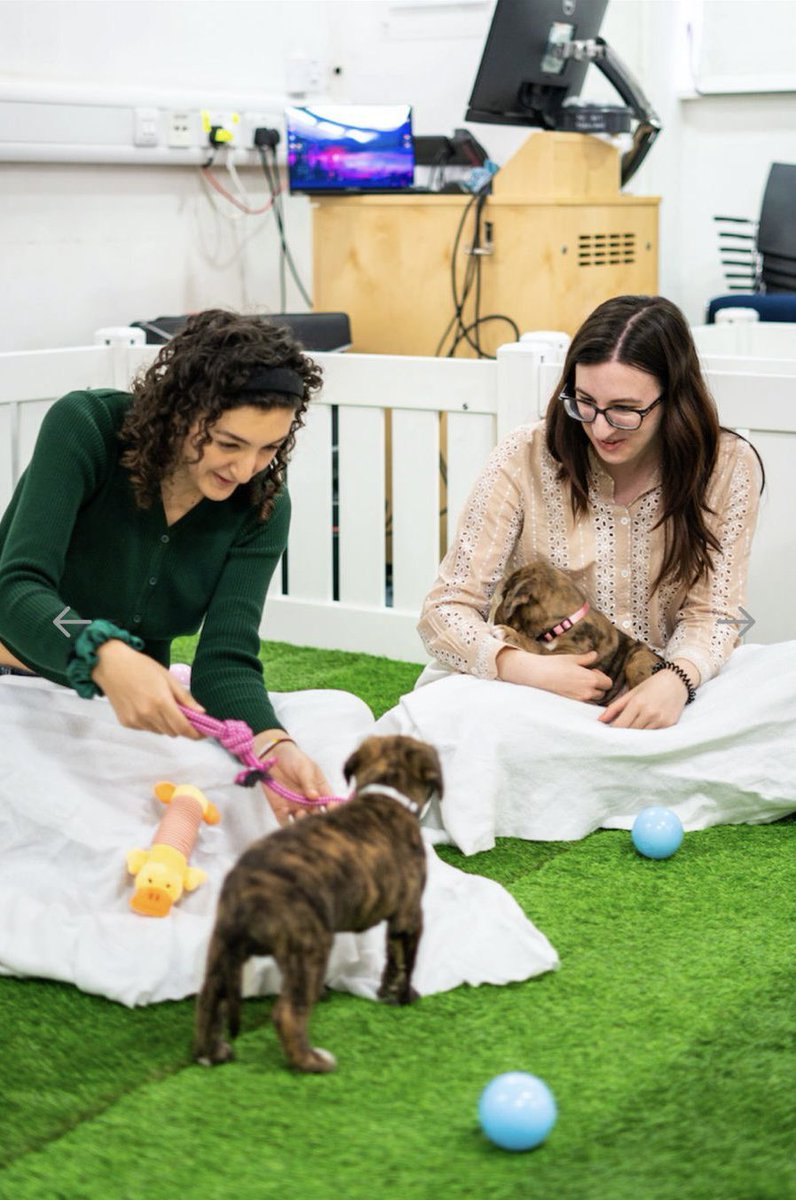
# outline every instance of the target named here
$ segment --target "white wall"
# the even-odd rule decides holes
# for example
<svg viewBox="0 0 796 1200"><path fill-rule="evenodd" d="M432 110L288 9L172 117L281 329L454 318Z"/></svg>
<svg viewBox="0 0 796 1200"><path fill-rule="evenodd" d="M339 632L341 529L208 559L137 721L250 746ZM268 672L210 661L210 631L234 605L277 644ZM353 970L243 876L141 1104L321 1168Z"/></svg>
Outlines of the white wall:
<svg viewBox="0 0 796 1200"><path fill-rule="evenodd" d="M209 196L196 168L0 164L0 351L86 343L97 327L220 304L255 311L277 311L279 306L278 247L273 216L243 217L221 197ZM105 92L113 89L235 94L243 97L285 92L287 63L292 54L329 55L331 6L320 0L260 0L250 3L228 0L3 0L0 4L0 83L56 83ZM289 243L302 279L311 288L309 202L299 197L286 202ZM253 196L265 198L265 184L259 171L246 170L242 177ZM288 276L288 312L306 307Z"/></svg>
<svg viewBox="0 0 796 1200"><path fill-rule="evenodd" d="M285 94L290 56L305 55L321 60L329 96L350 101L412 101L418 133L448 132L461 124L491 15L491 0L407 4L401 0L0 0L0 82L33 81L102 87ZM278 310L277 243L272 216L233 219L223 200L209 199L194 168L0 164L0 350L85 343L95 327L222 303L262 312ZM694 0L611 0L602 33L637 75L662 118L665 130L630 187L634 192L661 195L661 288L698 322L708 298L723 288L711 216L717 212L756 216L770 161L796 161L796 94L677 98L683 86L683 12ZM310 209L305 198L286 201L292 253L308 286L311 272ZM484 124L473 129L496 160L504 162L525 134ZM584 93L589 98L617 99L592 69ZM258 171L244 172L247 188L262 194ZM303 308L296 289L289 283L288 310ZM749 11L752 38L756 0L734 0Z"/></svg>

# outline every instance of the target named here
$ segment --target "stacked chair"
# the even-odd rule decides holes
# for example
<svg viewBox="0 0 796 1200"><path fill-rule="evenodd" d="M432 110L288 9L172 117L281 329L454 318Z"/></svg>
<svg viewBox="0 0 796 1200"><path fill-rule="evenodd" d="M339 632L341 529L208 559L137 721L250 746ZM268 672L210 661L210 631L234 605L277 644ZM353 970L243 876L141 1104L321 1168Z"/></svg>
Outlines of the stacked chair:
<svg viewBox="0 0 796 1200"><path fill-rule="evenodd" d="M763 321L796 321L796 164L773 163L770 169L758 222L745 218L719 216L713 217L719 227L719 249L729 294L713 298L708 305L707 321L712 324L719 309L738 306L755 309Z"/></svg>

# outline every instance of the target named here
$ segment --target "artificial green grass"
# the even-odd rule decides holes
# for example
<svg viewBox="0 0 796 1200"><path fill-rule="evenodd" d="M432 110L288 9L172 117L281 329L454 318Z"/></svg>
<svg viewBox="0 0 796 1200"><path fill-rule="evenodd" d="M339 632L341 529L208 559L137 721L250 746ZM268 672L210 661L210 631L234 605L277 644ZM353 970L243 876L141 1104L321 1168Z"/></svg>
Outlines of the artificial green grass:
<svg viewBox="0 0 796 1200"><path fill-rule="evenodd" d="M793 1152L796 1015L794 992L796 824L784 822L762 827L729 827L688 835L675 858L659 863L637 857L625 832L600 832L578 843L532 844L504 838L492 852L465 859L451 847L440 850L448 861L502 881L560 952L560 971L506 987L461 988L397 1010L336 992L314 1009L312 1038L336 1053L340 1069L329 1077L301 1077L285 1069L268 1017L271 999L246 1002L236 1063L210 1070L190 1064L191 1001L131 1011L56 983L0 979L2 1121L0 1197L17 1200L134 1200L193 1194L212 1200L337 1200L446 1200L466 1196L505 1200L791 1200L796 1197L796 1157ZM496 1073L519 1069L542 1075L556 1094L560 1117L546 1144L527 1155L502 1152L483 1139L475 1118L478 1092ZM326 663L334 684L392 704L418 668L359 656L332 655ZM268 647L269 681L276 690L329 683L314 665L318 653Z"/></svg>
<svg viewBox="0 0 796 1200"><path fill-rule="evenodd" d="M266 682L271 691L284 692L316 688L338 689L355 693L368 704L375 717L379 717L396 703L402 694L411 691L422 668L416 664L389 660L369 655L291 646L283 643L271 643L260 653L265 667ZM175 640L173 657L177 661L191 662L195 639L187 638Z"/></svg>

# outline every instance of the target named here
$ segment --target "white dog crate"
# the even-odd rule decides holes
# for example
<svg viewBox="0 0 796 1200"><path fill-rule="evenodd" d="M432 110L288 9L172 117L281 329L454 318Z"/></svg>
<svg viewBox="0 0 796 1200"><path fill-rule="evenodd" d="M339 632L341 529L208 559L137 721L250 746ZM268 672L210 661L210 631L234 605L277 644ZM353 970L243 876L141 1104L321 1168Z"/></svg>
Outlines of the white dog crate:
<svg viewBox="0 0 796 1200"><path fill-rule="evenodd" d="M440 557L453 533L455 519L476 476L496 441L514 426L532 418L539 406L534 394L540 365L559 353L551 343L506 345L493 362L319 353L312 355L324 371L324 389L308 412L306 428L300 434L288 474L293 510L286 571L276 571L262 625L262 636L295 644L355 650L418 661L424 657L415 629L422 600L435 577ZM94 347L0 355L0 504L4 507L33 450L41 420L53 400L73 388L127 386L133 375L152 361L158 347L133 345L116 336ZM441 484L440 465L443 448L445 476Z"/></svg>
<svg viewBox="0 0 796 1200"><path fill-rule="evenodd" d="M559 377L563 342L532 338L500 349L496 362L365 355L315 354L324 372L324 389L311 407L289 469L293 516L285 573L277 571L260 630L265 638L312 646L361 651L420 662L425 657L415 629L422 600L433 581L469 489L496 441L515 425L541 418ZM764 459L768 478L752 560L748 610L757 621L747 640L772 642L796 637L790 597L796 587L792 526L796 502L796 361L709 354L703 360L724 423L749 435ZM14 483L30 457L42 416L54 398L75 387L126 386L134 373L153 359L158 347L125 345L123 338L106 346L0 355L0 507L7 505Z"/></svg>

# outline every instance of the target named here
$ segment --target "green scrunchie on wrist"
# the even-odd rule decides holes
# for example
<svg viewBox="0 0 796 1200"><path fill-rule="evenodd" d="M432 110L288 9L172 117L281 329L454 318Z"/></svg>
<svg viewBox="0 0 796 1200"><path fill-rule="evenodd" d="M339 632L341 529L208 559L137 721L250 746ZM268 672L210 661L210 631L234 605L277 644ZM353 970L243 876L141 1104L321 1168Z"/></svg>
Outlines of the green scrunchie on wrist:
<svg viewBox="0 0 796 1200"><path fill-rule="evenodd" d="M104 619L98 619L93 621L82 630L75 642L72 656L66 668L66 675L71 685L80 697L89 699L101 693L91 674L98 662L97 650L109 640L117 639L137 650L143 650L144 644L142 639Z"/></svg>

